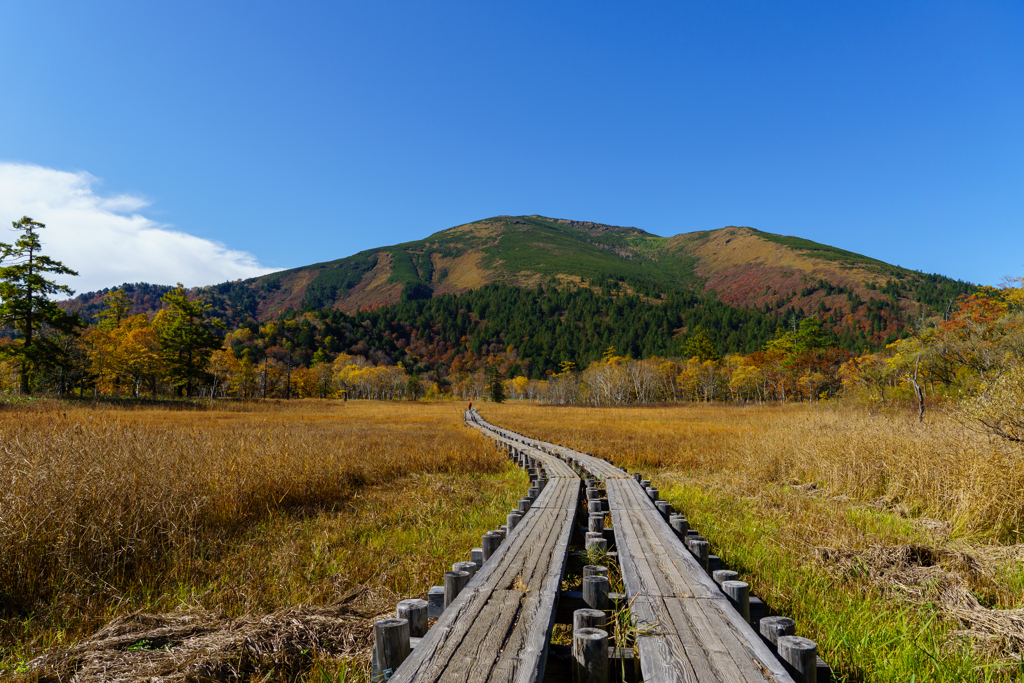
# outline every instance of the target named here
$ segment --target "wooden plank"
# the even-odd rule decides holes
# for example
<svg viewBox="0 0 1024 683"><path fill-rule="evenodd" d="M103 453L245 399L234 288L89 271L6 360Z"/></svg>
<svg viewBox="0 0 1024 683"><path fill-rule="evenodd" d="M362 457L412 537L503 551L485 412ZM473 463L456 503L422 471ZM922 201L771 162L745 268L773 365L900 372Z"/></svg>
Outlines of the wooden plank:
<svg viewBox="0 0 1024 683"><path fill-rule="evenodd" d="M537 447L552 450L562 457L574 459L593 475L604 479L614 528L619 559L635 622L643 634L637 638L644 680L650 682L727 682L770 681L778 683L792 683L792 679L748 623L740 616L682 543L635 480L603 460L562 447L536 442Z"/></svg>
<svg viewBox="0 0 1024 683"><path fill-rule="evenodd" d="M662 521L659 513L630 510L612 511L618 555L628 599L640 596L690 597L710 598L722 596L712 578L707 575L686 548L674 536L667 540L659 534L652 533L652 528Z"/></svg>
<svg viewBox="0 0 1024 683"><path fill-rule="evenodd" d="M633 610L638 628L647 634L637 638L644 678L648 681L699 681L703 682L758 681L792 681L784 668L759 638L747 638L741 631L752 630L724 598L712 599L644 597L634 601Z"/></svg>
<svg viewBox="0 0 1024 683"><path fill-rule="evenodd" d="M542 462L549 475L548 483L524 517L424 637L391 679L397 683L404 681L433 681L451 683L469 680L508 683L535 683L542 680L558 593L567 557L581 482L574 471L556 457L532 448L529 454ZM480 428L487 434L486 426L475 424Z"/></svg>

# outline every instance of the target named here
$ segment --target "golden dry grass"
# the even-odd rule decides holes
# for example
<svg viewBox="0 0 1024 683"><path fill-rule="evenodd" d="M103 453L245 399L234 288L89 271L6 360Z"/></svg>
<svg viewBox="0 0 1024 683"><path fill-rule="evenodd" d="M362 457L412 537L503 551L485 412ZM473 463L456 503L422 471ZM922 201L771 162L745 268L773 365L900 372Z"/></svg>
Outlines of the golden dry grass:
<svg viewBox="0 0 1024 683"><path fill-rule="evenodd" d="M954 535L1016 542L1024 520L1024 449L980 437L951 419L938 414L922 425L909 415L872 412L850 406L816 407L805 405L745 407L695 404L652 408L606 409L537 407L519 404L486 407L497 424L540 436L638 468L669 469L701 474L757 494L765 485L808 484L830 493L900 511L903 516L936 518L949 524Z"/></svg>
<svg viewBox="0 0 1024 683"><path fill-rule="evenodd" d="M389 603L399 596L422 595L452 562L465 559L483 532L498 525L526 482L485 438L461 424L461 407L446 404L297 401L257 406L228 405L211 410L119 409L83 404L39 403L0 411L0 569L0 666L14 666L48 646L74 642L110 619L142 608L148 611L209 610L228 615L260 615L302 604L327 604L362 586Z"/></svg>
<svg viewBox="0 0 1024 683"><path fill-rule="evenodd" d="M846 405L741 407L710 405L607 409L486 404L481 415L495 424L601 456L643 473L712 543L712 548L774 608L797 619L799 633L816 640L841 677L851 681L928 680L1002 680L1021 674L1018 654L1024 647L1024 576L1019 535L1024 511L1024 451L986 440L943 415L933 414L923 426L907 413L876 413Z"/></svg>

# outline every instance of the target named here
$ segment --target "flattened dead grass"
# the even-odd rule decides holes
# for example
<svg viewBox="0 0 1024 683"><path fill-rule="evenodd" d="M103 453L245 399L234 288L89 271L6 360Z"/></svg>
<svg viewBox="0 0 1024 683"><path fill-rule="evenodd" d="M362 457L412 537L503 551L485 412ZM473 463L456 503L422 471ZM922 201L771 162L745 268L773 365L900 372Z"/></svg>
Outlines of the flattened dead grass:
<svg viewBox="0 0 1024 683"><path fill-rule="evenodd" d="M95 634L66 649L56 649L29 664L38 681L57 683L61 681L125 683L142 680L158 680L164 683L182 683L200 680L244 680L252 675L272 671L282 678L293 678L312 667L319 656L345 660L362 669L369 669L373 621L393 611L395 596L389 593L368 596L365 590L356 592L332 605L291 607L260 617L229 618L222 613L192 610L160 615L136 613L116 618Z"/></svg>

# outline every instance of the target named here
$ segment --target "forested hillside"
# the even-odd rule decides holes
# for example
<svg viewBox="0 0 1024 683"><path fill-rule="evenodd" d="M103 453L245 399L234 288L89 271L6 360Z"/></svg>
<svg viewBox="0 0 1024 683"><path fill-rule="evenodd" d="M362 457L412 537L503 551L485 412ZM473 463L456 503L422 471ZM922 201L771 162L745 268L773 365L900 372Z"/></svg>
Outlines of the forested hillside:
<svg viewBox="0 0 1024 683"><path fill-rule="evenodd" d="M530 289L492 284L459 296L445 295L428 300L410 301L352 315L339 311L315 311L285 314L279 321L262 326L252 321L227 340L236 355L246 350L259 358L267 347L290 346L299 362L308 364L320 348L331 354L343 353L366 356L378 365L400 363L417 372L438 370L442 374L476 368L487 357L507 359L511 374L539 378L556 371L565 360L580 368L599 358L610 346L633 358L681 355L688 339L699 329L704 330L717 350L752 352L774 336L781 321L756 311L741 310L705 296L679 293L657 303L623 292L624 287L595 292L587 288L540 286Z"/></svg>
<svg viewBox="0 0 1024 683"><path fill-rule="evenodd" d="M444 230L419 241L369 250L338 260L288 270L250 280L218 284L195 290L230 327L266 323L290 312L337 311L355 316L382 308L395 324L418 318L417 328L448 325L441 315L453 306L449 303L419 311L404 304L464 294L491 284L537 291L538 284L581 299L576 308L595 306L583 294L588 289L600 299L636 295L645 306L673 305L666 328L677 331L688 327L678 308L713 307L712 300L742 309L753 309L791 327L807 316L819 317L836 334L842 347L856 351L895 340L916 320L942 311L958 296L976 291L970 284L905 269L828 245L738 227L660 237L637 228L532 216L500 216ZM122 287L134 301L134 313L153 313L167 287L133 283ZM750 338L727 325L721 329L705 326L726 351L743 351ZM72 303L87 319L95 316L105 291L82 294ZM624 347L643 349L645 341L626 339ZM635 334L646 339L648 330Z"/></svg>
<svg viewBox="0 0 1024 683"><path fill-rule="evenodd" d="M340 260L280 272L259 278L181 291L166 286L137 283L80 296L63 304L92 325L81 344L72 339L61 341L72 353L56 384L111 392L158 393L170 385L187 394L209 380L209 392L232 392L242 397L343 392L380 397L417 391L425 385L438 392L478 393L485 374L542 383L586 368L613 367L646 359L667 359L672 397L683 385L711 396L721 368L734 368L743 379L733 391L755 391L754 377L777 376L775 395L834 393L840 387L842 364L853 355L878 351L952 310L954 301L978 290L970 284L904 269L835 247L740 227L660 237L636 228L531 216L501 216L444 230L420 241L362 252ZM193 304L204 312L203 334L220 341L203 351L211 367L171 370L177 362L170 322ZM762 383L759 396L771 393Z"/></svg>

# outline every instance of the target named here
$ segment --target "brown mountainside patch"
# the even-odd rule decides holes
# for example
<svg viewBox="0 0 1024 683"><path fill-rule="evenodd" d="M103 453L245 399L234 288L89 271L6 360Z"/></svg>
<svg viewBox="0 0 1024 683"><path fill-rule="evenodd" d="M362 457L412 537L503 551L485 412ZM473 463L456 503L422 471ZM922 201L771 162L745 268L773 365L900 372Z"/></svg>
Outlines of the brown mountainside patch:
<svg viewBox="0 0 1024 683"><path fill-rule="evenodd" d="M281 279L281 285L279 289L268 294L260 302L258 310L258 320L265 320L273 318L282 312L291 308L297 309L301 307L301 303L307 287L311 281L319 275L320 270L308 269L289 274Z"/></svg>
<svg viewBox="0 0 1024 683"><path fill-rule="evenodd" d="M737 305L758 306L776 299L781 295L789 295L820 279L862 291L867 296L867 283L879 284L885 280L869 269L829 261L805 255L789 247L771 242L759 236L749 228L730 227L702 234L701 238L695 239L689 235L680 235L669 239L670 248L684 250L697 258L696 274L705 280L705 290L716 292L723 301Z"/></svg>
<svg viewBox="0 0 1024 683"><path fill-rule="evenodd" d="M801 291L821 280L842 287L865 300L884 297L867 286L882 286L888 278L878 272L878 267L866 261L862 264L819 258L788 246L769 241L750 228L728 227L710 232L679 235L669 239L669 248L678 253L687 253L696 259L695 274L704 281L704 289L724 302L737 306L760 308L766 305L770 308L785 300L785 305L810 313L818 310L822 304L826 310L835 310L847 315L851 312L846 294L829 294L821 289L804 296ZM908 298L901 298L899 304L902 311L912 310L916 305Z"/></svg>
<svg viewBox="0 0 1024 683"><path fill-rule="evenodd" d="M495 280L495 273L486 269L482 264L483 254L478 251L470 251L455 258L445 257L435 253L431 255L434 268L434 295L457 294L483 286Z"/></svg>
<svg viewBox="0 0 1024 683"><path fill-rule="evenodd" d="M352 315L362 309L373 309L398 302L402 289L401 283L388 282L393 270L393 257L391 253L386 251L382 251L377 254L377 262L374 268L367 273L359 283L352 288L345 297L338 300L333 308Z"/></svg>

